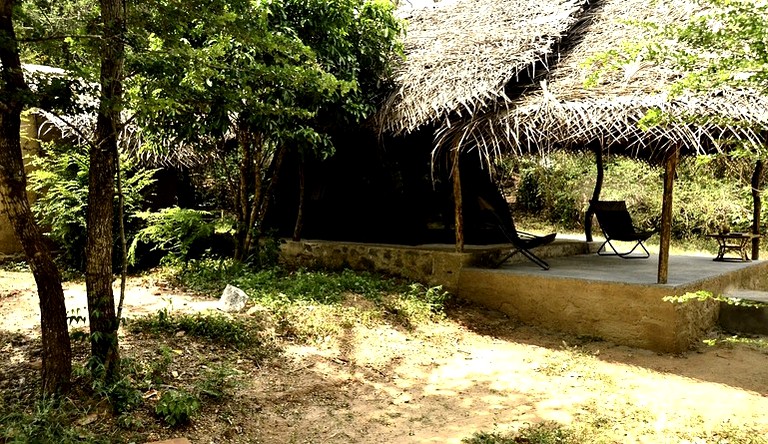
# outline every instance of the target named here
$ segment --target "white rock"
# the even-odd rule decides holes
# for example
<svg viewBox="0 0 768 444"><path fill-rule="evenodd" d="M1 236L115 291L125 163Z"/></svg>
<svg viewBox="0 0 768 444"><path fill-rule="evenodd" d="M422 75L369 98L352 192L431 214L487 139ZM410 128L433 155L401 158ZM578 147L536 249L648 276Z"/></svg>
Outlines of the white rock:
<svg viewBox="0 0 768 444"><path fill-rule="evenodd" d="M242 310L245 306L249 296L242 290L232 285L227 285L224 290L218 304L217 308L225 312L237 312Z"/></svg>

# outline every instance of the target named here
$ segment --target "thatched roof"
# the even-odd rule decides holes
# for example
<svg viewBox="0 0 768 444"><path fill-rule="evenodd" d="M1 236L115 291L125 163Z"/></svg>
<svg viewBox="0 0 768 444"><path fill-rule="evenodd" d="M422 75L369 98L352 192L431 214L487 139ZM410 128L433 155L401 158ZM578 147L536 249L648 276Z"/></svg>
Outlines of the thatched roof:
<svg viewBox="0 0 768 444"><path fill-rule="evenodd" d="M31 112L41 117L37 130L39 138L45 140L63 139L73 143L85 145L93 143L98 105L98 93L99 85L78 80L72 82L78 90L75 94L78 111L62 114L42 109L33 109ZM191 147L180 143L172 146L166 146L163 151L151 152L144 149L140 127L130 121L130 112L125 112L123 117L126 122L121 129L119 136L120 149L139 160L144 166L156 168L165 167L192 167L208 163L218 154L214 151L203 153L195 150ZM74 78L72 74L63 69L42 65L24 64L25 77L35 91L41 82L55 77Z"/></svg>
<svg viewBox="0 0 768 444"><path fill-rule="evenodd" d="M489 155L496 151L583 147L591 143L600 143L603 147L625 150L646 156L680 145L683 150L692 154L719 150L721 139L730 138L760 142L760 132L768 129L768 98L747 91L721 90L698 96L689 95L671 96L666 93L669 85L681 76L669 67L643 60L642 55L632 57L617 70L601 70L590 63L609 51L631 55L631 44L642 40L644 31L638 26L637 22L652 22L662 25L672 23L682 24L689 17L700 12L693 2L682 0L602 0L586 13L588 18L573 31L565 45L572 44L538 90L524 94L515 100L498 103L462 123L459 127L443 128L439 135L439 143L444 145L461 143L465 150L476 146ZM637 123L653 108L662 109L671 119L670 123L644 130ZM596 74L600 74L592 86L586 81Z"/></svg>
<svg viewBox="0 0 768 444"><path fill-rule="evenodd" d="M407 33L404 43L406 60L396 73L397 90L387 101L378 117L381 130L397 134L410 132L422 126L440 121L451 114L469 115L501 98L506 98L505 86L538 62L547 65L559 40L574 24L583 10L584 0L459 0L437 4L433 7L409 9L406 14Z"/></svg>

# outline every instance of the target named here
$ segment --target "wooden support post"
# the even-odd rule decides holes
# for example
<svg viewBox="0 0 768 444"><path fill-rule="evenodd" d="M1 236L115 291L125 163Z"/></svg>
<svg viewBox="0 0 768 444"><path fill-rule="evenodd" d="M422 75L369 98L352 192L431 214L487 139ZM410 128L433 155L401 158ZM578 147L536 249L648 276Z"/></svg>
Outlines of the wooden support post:
<svg viewBox="0 0 768 444"><path fill-rule="evenodd" d="M592 221L594 212L592 208L592 202L599 201L604 178L604 169L602 147L599 143L595 143L593 149L595 153L596 167L597 173L595 185L592 197L585 216L584 228L585 230L585 237L587 242L593 242L592 229Z"/></svg>
<svg viewBox="0 0 768 444"><path fill-rule="evenodd" d="M452 169L451 173L453 184L453 193L455 209L455 251L460 253L464 251L464 237L463 214L463 203L461 182L459 162L460 154L460 148L458 145L454 147L452 158Z"/></svg>
<svg viewBox="0 0 768 444"><path fill-rule="evenodd" d="M679 155L679 145L672 152L667 154L665 162L664 184L660 233L660 245L657 280L657 284L666 284L668 280L669 254L671 236L674 177Z"/></svg>
<svg viewBox="0 0 768 444"><path fill-rule="evenodd" d="M761 194L762 179L764 168L764 162L761 158L756 161L755 169L752 176L751 183L753 202L752 233L758 235L760 234L761 204ZM752 243L751 260L759 260L760 237L756 237L752 239Z"/></svg>

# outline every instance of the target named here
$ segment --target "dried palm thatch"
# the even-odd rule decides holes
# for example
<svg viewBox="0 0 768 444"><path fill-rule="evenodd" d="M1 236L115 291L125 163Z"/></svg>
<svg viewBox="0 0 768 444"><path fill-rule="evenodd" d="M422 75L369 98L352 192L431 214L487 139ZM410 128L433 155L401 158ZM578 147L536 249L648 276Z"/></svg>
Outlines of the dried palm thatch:
<svg viewBox="0 0 768 444"><path fill-rule="evenodd" d="M668 95L667 88L682 75L670 67L644 60L641 52L624 60L619 69L602 70L595 62L611 50L617 56L632 54L633 42L642 41L645 32L638 22L651 22L661 25L684 22L687 17L700 12L694 3L682 0L606 0L587 11L588 19L575 29L568 41L574 43L536 91L524 94L515 100L499 103L461 125L442 129L438 136L438 145L460 146L464 149L477 148L488 158L502 151L514 150L519 152L555 148L581 148L591 144L648 158L654 157L678 146L688 155L723 150L723 142L735 139L761 143L761 131L768 130L768 98L748 91L721 90L698 95ZM661 110L666 116L662 125L642 128L641 122L648 110Z"/></svg>
<svg viewBox="0 0 768 444"><path fill-rule="evenodd" d="M558 41L575 23L583 9L585 0L460 0L441 7L414 9L409 12L405 48L406 60L395 74L398 89L389 98L378 115L379 127L384 131L396 134L407 133L429 123L436 122L453 113L470 115L500 98L506 98L505 86L522 72L541 62L546 67Z"/></svg>
<svg viewBox="0 0 768 444"><path fill-rule="evenodd" d="M43 65L23 64L26 79L32 90L39 90L42 84L47 84L53 78L71 78L68 88L74 97L72 109L68 114L62 114L42 109L33 109L32 113L40 116L42 120L37 128L39 139L52 140L62 139L85 146L93 143L92 137L95 132L99 85L79 80L70 73L63 69ZM121 150L140 161L144 166L153 168L168 167L192 167L210 162L216 156L215 152L204 153L196 151L192 147L180 143L172 146L167 145L155 151L146 150L142 138L141 130L132 120L129 112L125 112L123 117L126 122L122 127L119 136L119 146Z"/></svg>

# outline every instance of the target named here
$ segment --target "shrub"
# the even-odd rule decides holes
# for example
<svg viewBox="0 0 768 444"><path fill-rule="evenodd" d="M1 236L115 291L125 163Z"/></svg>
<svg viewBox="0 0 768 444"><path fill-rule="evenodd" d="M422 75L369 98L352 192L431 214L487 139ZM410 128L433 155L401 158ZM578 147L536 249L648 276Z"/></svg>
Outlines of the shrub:
<svg viewBox="0 0 768 444"><path fill-rule="evenodd" d="M162 418L167 424L173 427L187 423L191 418L200 408L200 402L194 395L182 390L171 389L164 392L159 399L155 409L156 414Z"/></svg>
<svg viewBox="0 0 768 444"><path fill-rule="evenodd" d="M526 426L513 435L504 435L497 433L477 432L470 438L461 441L466 444L515 444L519 443L538 444L577 444L582 442L577 435L573 431L566 427L553 422L545 422Z"/></svg>
<svg viewBox="0 0 768 444"><path fill-rule="evenodd" d="M62 251L62 258L67 266L76 270L83 271L85 266L86 223L89 157L85 146L78 146L43 144L43 155L34 159L32 163L33 169L29 176L31 189L37 194L37 199L32 208L39 223L49 229L49 235ZM126 229L128 238L135 226L135 215L143 202L142 191L154 182L153 176L156 170L139 169L136 161L127 156L121 156L120 168L123 181L122 187L125 200ZM115 245L119 245L119 234L115 232ZM115 247L115 257L119 257L120 249ZM115 200L117 218L118 196ZM120 265L119 259L115 264Z"/></svg>
<svg viewBox="0 0 768 444"><path fill-rule="evenodd" d="M183 331L186 335L207 341L211 343L226 347L230 346L247 353L251 358L260 360L276 352L276 347L261 335L264 329L255 318L235 317L231 318L219 313L208 314L204 313L186 314L182 313L174 314L163 308L155 314L136 318L129 321L128 326L133 332L146 332L154 334L171 336Z"/></svg>
<svg viewBox="0 0 768 444"><path fill-rule="evenodd" d="M134 265L137 261L137 248L141 243L150 245L152 250L160 250L164 257L174 261L187 261L195 255L200 256L206 249L210 253L217 242L226 244L226 233L231 234L231 225L225 220L211 220L212 214L205 211L174 207L163 209L158 212L143 212L136 214L146 225L134 237L129 249L129 262ZM214 241L217 232L223 235ZM225 248L217 251L222 253Z"/></svg>
<svg viewBox="0 0 768 444"><path fill-rule="evenodd" d="M43 398L35 402L31 412L25 412L19 407L12 409L4 409L0 415L0 442L7 443L43 443L72 444L85 442L94 444L111 442L108 438L97 436L82 427L78 427L75 421L79 412L74 404L67 400L62 400L51 398Z"/></svg>
<svg viewBox="0 0 768 444"><path fill-rule="evenodd" d="M752 162L744 159L728 159L721 156L699 156L694 159L685 159L678 167L674 193L673 236L678 239L687 239L717 231L724 226L736 231L748 229L751 223L752 204L750 179ZM593 156L589 154L554 153L543 159L524 158L509 160L518 164L516 168L520 171L515 194L517 208L564 228L580 228L594 188L595 172ZM607 157L604 162L605 173L601 200L625 200L638 228L645 229L659 226L662 203L663 168L624 157ZM762 220L766 220L768 209L764 206Z"/></svg>
<svg viewBox="0 0 768 444"><path fill-rule="evenodd" d="M594 167L586 156L578 156L559 153L554 153L544 158L524 158L519 160L520 178L516 193L516 201L519 208L530 213L541 215L548 221L566 228L575 228L581 225L588 200L592 196L589 181L583 180L591 174L594 175Z"/></svg>

